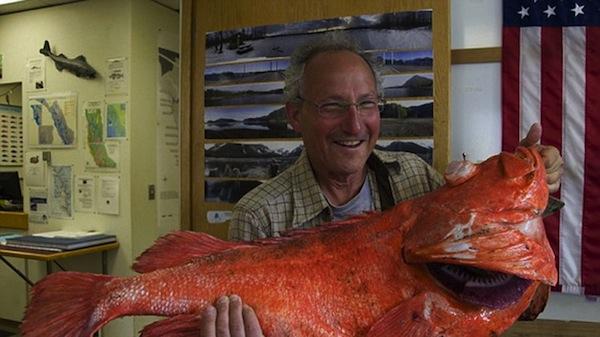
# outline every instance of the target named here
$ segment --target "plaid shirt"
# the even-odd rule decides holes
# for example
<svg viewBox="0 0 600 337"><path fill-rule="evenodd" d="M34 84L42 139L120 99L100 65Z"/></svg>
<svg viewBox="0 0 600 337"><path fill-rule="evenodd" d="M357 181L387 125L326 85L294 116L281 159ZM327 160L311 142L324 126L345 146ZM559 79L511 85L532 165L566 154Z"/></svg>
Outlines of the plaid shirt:
<svg viewBox="0 0 600 337"><path fill-rule="evenodd" d="M317 182L307 156L304 151L295 164L277 176L257 187L245 195L235 206L229 228L229 239L234 240L251 240L276 236L281 232L294 228L309 228L332 220L331 209ZM374 150L374 154L381 159L388 171L393 195L395 203L420 196L441 186L444 182L442 176L430 166L414 154L403 152L389 152ZM374 171L369 169L368 176L373 201L376 210L381 210L381 204Z"/></svg>

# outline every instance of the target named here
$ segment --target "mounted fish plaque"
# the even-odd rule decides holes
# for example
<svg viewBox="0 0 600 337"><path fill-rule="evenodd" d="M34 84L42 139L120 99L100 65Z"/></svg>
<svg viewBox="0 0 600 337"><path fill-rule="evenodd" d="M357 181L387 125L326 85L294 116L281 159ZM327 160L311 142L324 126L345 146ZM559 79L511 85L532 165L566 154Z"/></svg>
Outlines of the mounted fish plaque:
<svg viewBox="0 0 600 337"><path fill-rule="evenodd" d="M52 59L55 63L56 68L60 71L64 69L74 74L78 77L88 78L90 79L95 78L96 74L95 69L88 64L84 55L80 55L75 58L71 59L67 58L64 54L56 55L51 52L50 46L48 41L46 40L42 49L40 49L40 53Z"/></svg>

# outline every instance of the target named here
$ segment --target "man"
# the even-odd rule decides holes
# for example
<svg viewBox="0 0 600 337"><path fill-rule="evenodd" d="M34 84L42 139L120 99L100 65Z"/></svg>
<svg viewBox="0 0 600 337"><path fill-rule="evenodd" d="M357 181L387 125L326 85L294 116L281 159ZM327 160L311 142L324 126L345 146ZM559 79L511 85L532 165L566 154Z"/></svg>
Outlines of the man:
<svg viewBox="0 0 600 337"><path fill-rule="evenodd" d="M292 167L244 196L235 207L230 226L230 239L249 240L274 236L287 229L312 227L326 221L341 219L367 211L385 209L400 201L420 196L439 187L443 182L442 176L415 155L404 153L388 153L374 150L379 133L380 117L378 106L382 93L378 74L367 58L360 54L352 42L340 34L333 34L315 43L301 47L294 54L286 74L287 116L292 127L301 134L305 148L304 152ZM258 321L251 308L242 304L241 298L234 296L221 298L203 317L201 337L242 336L253 337L262 335ZM556 148L539 146L548 172L547 179L552 191L557 190L562 169L562 160ZM529 146L538 142L542 133L539 125L534 125L521 145Z"/></svg>

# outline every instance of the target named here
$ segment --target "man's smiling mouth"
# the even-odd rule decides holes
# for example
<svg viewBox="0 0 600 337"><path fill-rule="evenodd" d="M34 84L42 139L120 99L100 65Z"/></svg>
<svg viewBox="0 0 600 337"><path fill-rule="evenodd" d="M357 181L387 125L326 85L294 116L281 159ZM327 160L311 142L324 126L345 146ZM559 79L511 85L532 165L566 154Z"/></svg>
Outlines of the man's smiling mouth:
<svg viewBox="0 0 600 337"><path fill-rule="evenodd" d="M344 141L340 140L338 141L334 141L335 144L346 147L351 148L355 148L359 146L363 143L364 143L364 140L346 140Z"/></svg>

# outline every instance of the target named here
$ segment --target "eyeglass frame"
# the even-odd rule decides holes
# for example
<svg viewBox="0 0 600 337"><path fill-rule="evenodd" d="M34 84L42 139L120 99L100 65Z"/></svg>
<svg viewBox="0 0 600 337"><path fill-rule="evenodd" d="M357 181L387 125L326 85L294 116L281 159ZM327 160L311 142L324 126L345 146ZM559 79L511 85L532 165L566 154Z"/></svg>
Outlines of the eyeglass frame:
<svg viewBox="0 0 600 337"><path fill-rule="evenodd" d="M353 106L357 109L359 115L365 117L376 111L379 113L382 111L380 107L384 105L386 101L381 97L378 96L376 99L369 99L359 102L336 101L332 101L320 104L308 99L298 95L296 96L296 100L309 103L315 107L319 116L329 119L333 119L341 117L348 112L350 107ZM337 105L342 109L337 113L327 114L322 112L323 107L327 105ZM375 106L371 112L369 108L361 107L360 105L365 103L375 103ZM367 114L362 113L364 110Z"/></svg>

